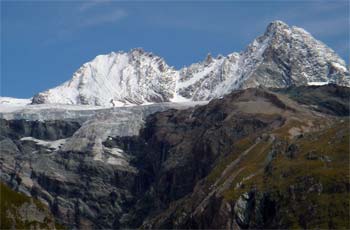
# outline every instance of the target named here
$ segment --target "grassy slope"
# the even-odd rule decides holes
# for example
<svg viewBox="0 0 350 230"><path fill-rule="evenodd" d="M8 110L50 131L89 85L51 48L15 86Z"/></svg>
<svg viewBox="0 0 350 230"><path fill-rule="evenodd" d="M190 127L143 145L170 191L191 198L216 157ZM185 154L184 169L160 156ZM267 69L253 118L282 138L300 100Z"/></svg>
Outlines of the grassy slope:
<svg viewBox="0 0 350 230"><path fill-rule="evenodd" d="M62 229L62 226L58 225L54 220L53 216L45 205L34 199L20 193L14 191L0 181L0 218L0 229ZM29 220L23 217L20 212L20 209L24 209L29 204L33 204L34 210L25 210L34 213L40 213L45 216L44 221L39 221L31 219Z"/></svg>
<svg viewBox="0 0 350 230"><path fill-rule="evenodd" d="M301 137L290 138L287 130L280 129L273 133L277 141L277 146L268 141L261 141L253 148L249 152L225 178L241 169L231 184L231 187L223 192L224 198L228 201L235 201L245 192L254 190L259 192L268 193L278 204L277 217L282 226L297 228L350 228L349 217L349 137L349 120L336 121L334 125L317 132L305 134ZM212 184L216 181L229 163L236 159L239 154L253 144L254 138L245 138L236 144L234 151L215 167L211 174L207 178L207 184Z"/></svg>

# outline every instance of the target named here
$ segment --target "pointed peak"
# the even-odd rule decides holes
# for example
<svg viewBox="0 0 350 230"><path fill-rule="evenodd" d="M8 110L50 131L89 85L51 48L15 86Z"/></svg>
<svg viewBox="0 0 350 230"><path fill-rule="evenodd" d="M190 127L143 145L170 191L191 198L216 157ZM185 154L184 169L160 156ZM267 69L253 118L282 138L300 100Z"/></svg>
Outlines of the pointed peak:
<svg viewBox="0 0 350 230"><path fill-rule="evenodd" d="M277 31L285 30L285 29L289 30L290 28L287 24L282 21L278 20L276 20L269 23L269 25L267 27L265 34L269 34L273 33Z"/></svg>
<svg viewBox="0 0 350 230"><path fill-rule="evenodd" d="M289 27L288 24L280 20L276 20L271 22L270 22L268 26L269 27L278 28L282 28Z"/></svg>
<svg viewBox="0 0 350 230"><path fill-rule="evenodd" d="M210 64L213 60L213 58L211 54L212 53L208 53L206 57L205 62L206 64Z"/></svg>
<svg viewBox="0 0 350 230"><path fill-rule="evenodd" d="M140 47L138 48L134 48L129 51L129 55L133 56L134 57L139 57L141 56L153 58L154 57L158 57L158 56L151 52L146 51L142 48Z"/></svg>
<svg viewBox="0 0 350 230"><path fill-rule="evenodd" d="M129 53L136 54L136 53L139 54L143 54L147 52L141 47L136 47L138 48L134 48L129 51Z"/></svg>

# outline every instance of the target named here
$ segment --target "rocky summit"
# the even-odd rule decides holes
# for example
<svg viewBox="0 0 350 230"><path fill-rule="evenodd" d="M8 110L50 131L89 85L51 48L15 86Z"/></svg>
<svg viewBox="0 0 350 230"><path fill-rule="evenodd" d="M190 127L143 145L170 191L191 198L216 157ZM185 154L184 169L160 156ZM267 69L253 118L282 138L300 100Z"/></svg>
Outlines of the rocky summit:
<svg viewBox="0 0 350 230"><path fill-rule="evenodd" d="M201 62L176 70L159 57L141 49L100 55L80 68L70 80L57 87L40 93L29 99L0 98L0 229L7 229L310 229L350 229L349 213L350 107L350 76L343 60L329 48L301 28L291 27L279 20L269 24L264 34L256 39L243 52L215 57L209 55Z"/></svg>

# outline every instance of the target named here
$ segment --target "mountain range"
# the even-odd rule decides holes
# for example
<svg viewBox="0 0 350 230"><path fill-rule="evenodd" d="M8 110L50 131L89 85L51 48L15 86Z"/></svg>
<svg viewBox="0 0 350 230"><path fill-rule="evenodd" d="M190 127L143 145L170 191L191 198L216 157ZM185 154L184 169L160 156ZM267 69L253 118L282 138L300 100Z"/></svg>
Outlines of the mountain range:
<svg viewBox="0 0 350 230"><path fill-rule="evenodd" d="M53 103L60 104L75 104L105 106L117 106L166 102L197 101L204 101L220 97L234 90L261 86L266 87L282 88L294 85L308 85L334 83L339 85L350 86L350 75L345 63L335 52L301 28L291 27L280 21L275 21L269 24L264 34L256 39L243 51L239 53L235 52L225 56L212 57L209 53L204 61L177 70L170 66L160 57L138 48L127 52L115 52L105 55L100 55L91 61L83 65L73 74L72 79L55 88L36 94L32 100L33 104Z"/></svg>
<svg viewBox="0 0 350 230"><path fill-rule="evenodd" d="M268 25L265 33L253 41L243 52L215 57L208 55L203 61L178 70L168 66L162 58L139 49L98 56L78 69L70 80L57 87L38 94L29 99L0 97L0 229L271 229L350 229L349 211L350 107L350 77L344 61L329 48L301 28L291 27L280 21L274 21Z"/></svg>

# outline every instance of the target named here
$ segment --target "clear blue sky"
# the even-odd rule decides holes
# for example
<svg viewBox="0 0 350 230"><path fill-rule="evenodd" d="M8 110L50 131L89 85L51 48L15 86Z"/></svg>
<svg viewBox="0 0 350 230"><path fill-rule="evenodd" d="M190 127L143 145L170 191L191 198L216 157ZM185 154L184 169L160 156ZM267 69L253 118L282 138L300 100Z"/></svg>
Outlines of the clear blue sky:
<svg viewBox="0 0 350 230"><path fill-rule="evenodd" d="M1 0L1 96L24 97L30 97L36 93L55 86L69 79L74 71L84 63L92 59L97 55L120 50L128 51L132 48L141 47L158 55L164 57L168 64L177 68L202 60L209 51L212 55L222 54L226 55L234 51L241 51L256 37L263 33L268 23L276 19L304 28L332 48L349 63L349 1L300 1L296 0L290 1L207 1L203 2L165 1L106 1L9 1Z"/></svg>

